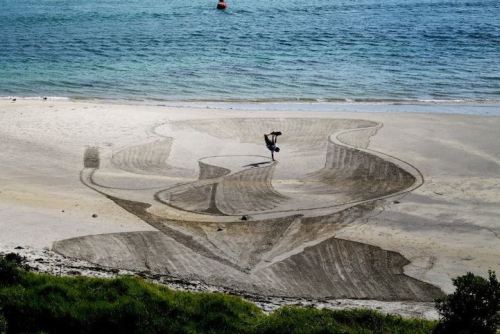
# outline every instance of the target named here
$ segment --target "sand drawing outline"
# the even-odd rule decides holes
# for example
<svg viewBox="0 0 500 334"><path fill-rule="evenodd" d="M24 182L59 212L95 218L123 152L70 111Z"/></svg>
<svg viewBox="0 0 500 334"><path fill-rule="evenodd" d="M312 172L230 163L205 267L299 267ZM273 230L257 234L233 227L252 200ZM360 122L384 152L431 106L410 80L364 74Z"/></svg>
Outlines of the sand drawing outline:
<svg viewBox="0 0 500 334"><path fill-rule="evenodd" d="M198 180L176 183L166 187L153 187L141 189L154 191L150 204L122 198L119 191L138 190L105 186L93 179L98 167L87 162L79 174L82 183L103 195L159 231L119 233L84 237L62 240L54 244L54 249L63 255L85 259L94 263L115 267L138 268L158 274L185 279L194 279L230 289L264 295L291 297L372 298L386 300L431 300L442 293L438 288L404 274L403 267L411 262L398 253L354 241L340 239L335 236L338 230L354 221L361 219L389 198L401 196L419 188L425 180L417 168L399 158L368 149L368 141L383 124L371 122L371 126L336 131L327 137L325 167L305 177L316 178L311 192L328 193L328 186L337 182L345 187L358 185L359 179L374 182L380 179L377 172L401 185L397 190L392 184L382 186L380 191L390 192L377 196L327 206L273 211L265 208L278 205L288 200L287 194L282 194L273 187L271 180L276 163L256 164L241 162L252 157L244 155L209 156L198 159L199 173ZM263 199L257 212L251 212L251 221L241 221L240 217L250 213L239 209L260 203L252 199L277 196L274 203ZM166 162L147 158L155 155L147 150L146 162L136 163L134 169ZM121 254L137 260L124 262L111 256L97 255L95 248L107 254ZM177 216L161 216L163 211L151 210L159 205L175 210ZM233 170L217 164L233 161L241 170ZM157 130L163 123L153 127L150 131L162 136ZM180 195L177 201L168 194ZM336 209L326 213L322 209ZM262 160L263 156L253 156Z"/></svg>

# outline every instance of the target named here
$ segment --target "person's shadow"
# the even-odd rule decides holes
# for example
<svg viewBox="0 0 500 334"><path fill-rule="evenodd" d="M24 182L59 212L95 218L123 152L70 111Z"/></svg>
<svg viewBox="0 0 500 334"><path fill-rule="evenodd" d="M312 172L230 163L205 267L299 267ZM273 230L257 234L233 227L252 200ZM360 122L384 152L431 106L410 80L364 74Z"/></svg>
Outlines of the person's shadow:
<svg viewBox="0 0 500 334"><path fill-rule="evenodd" d="M248 164L243 166L244 167L253 167L251 168L259 167L261 165L269 164L272 162L270 161L266 161L264 162L260 162Z"/></svg>

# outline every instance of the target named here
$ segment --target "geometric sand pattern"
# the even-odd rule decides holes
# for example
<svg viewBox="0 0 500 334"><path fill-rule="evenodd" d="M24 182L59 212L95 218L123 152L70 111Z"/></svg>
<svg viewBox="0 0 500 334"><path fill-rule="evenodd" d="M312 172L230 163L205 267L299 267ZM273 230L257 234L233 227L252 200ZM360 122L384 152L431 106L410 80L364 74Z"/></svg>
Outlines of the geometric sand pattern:
<svg viewBox="0 0 500 334"><path fill-rule="evenodd" d="M107 266L201 281L231 289L264 295L324 298L356 298L429 301L442 294L438 288L405 275L402 268L409 262L400 254L362 243L334 238L336 232L356 220L368 216L382 201L417 188L423 181L419 171L399 159L368 150L369 141L381 125L366 120L264 119L243 118L218 120L187 120L158 125L150 130L159 137L156 141L134 145L111 154L110 163L99 169L86 160L81 175L82 182L157 229L158 231L121 233L87 236L55 242L54 249L63 254ZM279 162L273 162L266 158L262 135L272 130L281 130ZM186 151L182 142L176 141L176 131L190 131L200 142L199 151ZM85 155L96 159L94 151ZM248 220L240 220L244 214Z"/></svg>

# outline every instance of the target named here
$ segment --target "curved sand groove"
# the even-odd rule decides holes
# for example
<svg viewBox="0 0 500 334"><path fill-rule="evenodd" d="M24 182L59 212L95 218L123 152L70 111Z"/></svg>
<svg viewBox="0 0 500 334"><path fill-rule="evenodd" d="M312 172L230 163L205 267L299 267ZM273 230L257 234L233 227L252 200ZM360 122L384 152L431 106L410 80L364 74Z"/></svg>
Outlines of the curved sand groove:
<svg viewBox="0 0 500 334"><path fill-rule="evenodd" d="M291 290L302 295L311 295L316 297L328 295L335 291L335 298L371 298L381 300L402 300L413 299L430 301L440 294L439 289L405 275L404 276L402 267L410 262L397 253L386 251L377 247L341 239L331 238L313 247L308 247L302 252L270 266L258 273L263 280L272 280L279 274L279 286L284 291ZM314 281L314 286L310 283Z"/></svg>
<svg viewBox="0 0 500 334"><path fill-rule="evenodd" d="M218 178L228 174L231 173L231 170L221 167L209 164L200 160L199 162L198 160L199 168L199 180L210 179Z"/></svg>
<svg viewBox="0 0 500 334"><path fill-rule="evenodd" d="M110 191L133 191L154 190L163 189L179 181L178 177L167 175L173 171L187 173L177 168L173 168L165 163L168 157L171 140L167 140L152 142L125 148L111 155L110 161L112 166L117 169L100 168L100 162L101 160L99 147L87 147L84 152L84 169L81 174L80 179L84 184L97 191L98 189Z"/></svg>
<svg viewBox="0 0 500 334"><path fill-rule="evenodd" d="M327 149L326 160L324 168L307 176L304 188L306 192L327 194L330 193L340 193L350 200L358 200L360 201L382 197L406 190L416 182L417 178L405 170L394 163L387 160L368 151L350 147L335 141L330 141Z"/></svg>
<svg viewBox="0 0 500 334"><path fill-rule="evenodd" d="M164 190L156 194L156 199L163 203L179 209L201 213L235 215L245 214L267 210L274 208L287 198L275 191L271 183L272 175L276 164L271 162L266 157L244 156L221 156L204 158L199 161L200 169L199 181ZM264 161L256 162L255 158L264 158ZM223 164L225 167L219 166Z"/></svg>
<svg viewBox="0 0 500 334"><path fill-rule="evenodd" d="M383 126L380 122L379 124L369 127L358 129L353 129L342 131L337 135L337 139L341 142L352 147L367 149L369 145L371 137L376 135L377 131Z"/></svg>
<svg viewBox="0 0 500 334"><path fill-rule="evenodd" d="M131 173L157 175L171 175L173 167L167 164L166 162L170 154L173 141L172 137L166 137L166 139L158 140L153 142L145 143L127 147L122 149L117 152L112 154L111 162L114 167Z"/></svg>
<svg viewBox="0 0 500 334"><path fill-rule="evenodd" d="M183 191L177 192L167 193L163 191L159 193L157 198L162 202L170 205L173 207L188 211L212 214L223 214L217 207L215 203L215 194L217 191L217 183L211 183L207 184L190 185L183 188ZM164 200L164 198L168 198L168 200Z"/></svg>
<svg viewBox="0 0 500 334"><path fill-rule="evenodd" d="M153 177L146 179L137 177L137 175L131 174L120 174L103 172L99 169L95 168L84 168L80 174L80 181L86 186L105 195L113 192L117 192L130 194L131 191L137 192L146 191L156 191L159 189L163 189L173 183L172 179L161 177Z"/></svg>
<svg viewBox="0 0 500 334"><path fill-rule="evenodd" d="M419 187L423 182L423 176L415 167L397 158L365 148L369 143L369 138L374 135L382 125L379 124L366 128L344 130L329 136L324 168L309 174L301 180L300 191L313 194L341 194L345 204L354 204L372 200L378 200L406 193Z"/></svg>
<svg viewBox="0 0 500 334"><path fill-rule="evenodd" d="M389 196L393 196L412 191L419 187L423 184L424 180L422 173L414 166L396 157L357 145L358 142L350 143L353 133L359 133L363 132L374 133L383 125L379 124L372 129L354 129L342 131L335 135L329 137L329 143L339 146L351 151L351 157L354 155L362 156L368 154L377 157L376 161L367 163L367 158L361 158L362 163L356 166L358 170L364 170L364 177L373 177L379 180L384 180L389 179L400 185L402 189L393 193L387 194ZM380 196L379 199L384 198L388 196ZM344 136L347 134L351 134L349 137ZM353 163L352 158L348 163Z"/></svg>
<svg viewBox="0 0 500 334"><path fill-rule="evenodd" d="M148 175L147 177L141 176L127 172L113 170L113 171L94 169L89 181L93 185L105 189L107 189L137 191L146 190L155 190L162 189L171 185L175 182L184 179L155 175Z"/></svg>
<svg viewBox="0 0 500 334"><path fill-rule="evenodd" d="M219 191L217 192L216 199L217 206L224 212L230 214L251 213L264 211L272 209L276 207L287 198L275 191L271 183L272 175L276 164L272 164L264 167L257 167L244 170L224 177L219 186Z"/></svg>

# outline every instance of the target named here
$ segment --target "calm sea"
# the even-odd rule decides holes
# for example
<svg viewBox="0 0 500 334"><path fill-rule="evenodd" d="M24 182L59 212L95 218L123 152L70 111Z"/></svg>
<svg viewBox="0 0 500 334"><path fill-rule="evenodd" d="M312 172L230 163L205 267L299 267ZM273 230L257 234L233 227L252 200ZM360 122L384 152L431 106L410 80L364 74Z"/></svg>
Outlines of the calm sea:
<svg viewBox="0 0 500 334"><path fill-rule="evenodd" d="M388 0L229 0L229 10L215 11L216 0L0 0L0 96L63 96L77 98L101 98L142 100L275 101L352 101L447 100L500 101L500 1Z"/></svg>

